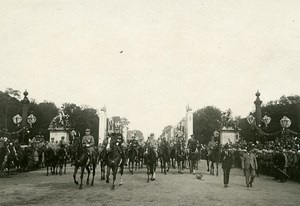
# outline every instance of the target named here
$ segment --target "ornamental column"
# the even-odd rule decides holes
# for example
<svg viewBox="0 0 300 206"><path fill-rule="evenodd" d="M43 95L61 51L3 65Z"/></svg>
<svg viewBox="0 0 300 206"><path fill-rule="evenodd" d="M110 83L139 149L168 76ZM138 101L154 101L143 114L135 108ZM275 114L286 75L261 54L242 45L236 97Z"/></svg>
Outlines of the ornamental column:
<svg viewBox="0 0 300 206"><path fill-rule="evenodd" d="M186 126L185 130L186 138L186 143L187 145L187 141L191 138L191 135L193 135L193 115L192 108L188 105L187 104L186 111L186 122L185 120Z"/></svg>
<svg viewBox="0 0 300 206"><path fill-rule="evenodd" d="M24 96L24 97L22 101L21 100L22 106L22 118L23 122L22 120L21 124L23 128L27 126L28 110L30 101L29 100L27 97L28 93L26 89L24 93L23 92Z"/></svg>
<svg viewBox="0 0 300 206"><path fill-rule="evenodd" d="M260 116L262 116L261 111L261 106L262 102L259 97L260 95L259 91L257 91L256 95L257 97L254 103L255 104L256 112L255 111L256 125L259 127L261 127L261 121L262 117Z"/></svg>
<svg viewBox="0 0 300 206"><path fill-rule="evenodd" d="M106 136L107 122L107 120L106 107L102 107L100 111L99 118L99 133L98 144L102 143Z"/></svg>

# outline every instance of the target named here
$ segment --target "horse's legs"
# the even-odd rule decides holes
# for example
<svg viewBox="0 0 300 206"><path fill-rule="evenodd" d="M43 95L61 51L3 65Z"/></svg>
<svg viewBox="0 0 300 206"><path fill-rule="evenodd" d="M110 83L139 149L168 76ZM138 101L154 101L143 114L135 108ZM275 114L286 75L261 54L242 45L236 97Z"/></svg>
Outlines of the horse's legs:
<svg viewBox="0 0 300 206"><path fill-rule="evenodd" d="M66 171L67 159L65 159L64 166L64 174L66 174Z"/></svg>
<svg viewBox="0 0 300 206"><path fill-rule="evenodd" d="M78 181L76 180L76 176L79 166L76 165L74 169L73 177L74 181L74 183L78 185Z"/></svg>
<svg viewBox="0 0 300 206"><path fill-rule="evenodd" d="M104 180L105 178L105 165L103 161L101 161L101 180Z"/></svg>
<svg viewBox="0 0 300 206"><path fill-rule="evenodd" d="M80 183L79 189L82 189L82 183L84 172L85 166L81 166L81 170Z"/></svg>
<svg viewBox="0 0 300 206"><path fill-rule="evenodd" d="M93 162L93 175L91 185L92 187L94 184L94 180L96 169L97 163L95 162Z"/></svg>
<svg viewBox="0 0 300 206"><path fill-rule="evenodd" d="M120 166L120 176L121 174L119 185L123 185L123 182L122 177L124 168L124 164L122 163Z"/></svg>
<svg viewBox="0 0 300 206"><path fill-rule="evenodd" d="M59 165L59 175L62 175L63 166L63 162L60 162Z"/></svg>
<svg viewBox="0 0 300 206"><path fill-rule="evenodd" d="M112 188L110 189L114 190L115 188L115 184L116 176L118 168L119 167L115 166L112 171L113 171L113 181Z"/></svg>
<svg viewBox="0 0 300 206"><path fill-rule="evenodd" d="M90 169L89 164L88 166L87 164L86 169L88 173L87 180L86 179L86 184L89 185Z"/></svg>
<svg viewBox="0 0 300 206"><path fill-rule="evenodd" d="M106 179L106 183L109 183L110 169L111 168L107 165Z"/></svg>
<svg viewBox="0 0 300 206"><path fill-rule="evenodd" d="M214 175L214 162L213 161L211 162L210 173L212 175Z"/></svg>
<svg viewBox="0 0 300 206"><path fill-rule="evenodd" d="M193 170L193 175L195 175L196 164L196 160L194 160L192 164Z"/></svg>
<svg viewBox="0 0 300 206"><path fill-rule="evenodd" d="M207 163L207 169L208 167L207 172L211 171L209 169L209 159L208 158L206 159Z"/></svg>

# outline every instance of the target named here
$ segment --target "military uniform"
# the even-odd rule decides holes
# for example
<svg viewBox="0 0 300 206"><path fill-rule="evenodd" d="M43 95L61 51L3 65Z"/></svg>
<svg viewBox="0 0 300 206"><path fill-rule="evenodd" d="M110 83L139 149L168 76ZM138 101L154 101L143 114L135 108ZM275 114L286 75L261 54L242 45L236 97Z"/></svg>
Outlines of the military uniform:
<svg viewBox="0 0 300 206"><path fill-rule="evenodd" d="M197 139L189 139L188 142L187 146L190 152L196 152L197 151L198 152L199 143Z"/></svg>
<svg viewBox="0 0 300 206"><path fill-rule="evenodd" d="M84 137L83 135L82 141L82 145L87 148L87 149L90 154L92 154L93 151L94 153L94 147L95 143L94 141L94 137L90 135L85 135Z"/></svg>

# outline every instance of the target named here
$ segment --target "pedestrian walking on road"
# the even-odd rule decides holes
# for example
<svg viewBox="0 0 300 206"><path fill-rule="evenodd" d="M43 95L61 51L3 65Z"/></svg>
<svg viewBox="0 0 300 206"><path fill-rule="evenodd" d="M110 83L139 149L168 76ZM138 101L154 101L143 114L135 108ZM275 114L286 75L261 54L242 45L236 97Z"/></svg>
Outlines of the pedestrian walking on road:
<svg viewBox="0 0 300 206"><path fill-rule="evenodd" d="M223 175L224 187L229 187L229 181L230 171L232 167L233 163L233 154L231 150L230 149L228 144L226 144L225 146L224 144L224 149L222 153L221 154L221 158L223 171Z"/></svg>
<svg viewBox="0 0 300 206"><path fill-rule="evenodd" d="M243 155L242 162L242 169L244 170L244 174L246 179L246 183L247 187L252 187L253 182L256 175L256 172L255 172L258 168L257 164L257 160L255 155L252 151L252 147L250 146L248 147L247 148L247 152Z"/></svg>

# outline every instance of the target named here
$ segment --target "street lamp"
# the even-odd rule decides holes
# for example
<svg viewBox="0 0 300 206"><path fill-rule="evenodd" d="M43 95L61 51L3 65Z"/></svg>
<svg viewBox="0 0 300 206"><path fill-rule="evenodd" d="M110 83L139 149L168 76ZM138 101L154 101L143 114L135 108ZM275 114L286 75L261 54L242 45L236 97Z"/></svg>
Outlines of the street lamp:
<svg viewBox="0 0 300 206"><path fill-rule="evenodd" d="M19 127L20 124L22 120L22 117L18 114L14 116L13 119L14 124L15 124Z"/></svg>
<svg viewBox="0 0 300 206"><path fill-rule="evenodd" d="M270 122L271 121L271 117L269 117L266 115L265 115L262 120L264 123L267 129L267 126Z"/></svg>
<svg viewBox="0 0 300 206"><path fill-rule="evenodd" d="M31 127L33 123L34 124L36 122L37 118L32 114L30 114L27 119L27 123L28 122Z"/></svg>
<svg viewBox="0 0 300 206"><path fill-rule="evenodd" d="M283 116L283 117L280 121L280 123L283 128L284 129L285 129L289 128L291 124L291 120L285 116Z"/></svg>
<svg viewBox="0 0 300 206"><path fill-rule="evenodd" d="M27 117L27 121L30 126L31 128L33 123L34 124L36 122L37 118L32 114L31 114ZM13 119L14 124L16 124L19 128L21 121L22 123L23 118L18 114L14 116ZM22 133L23 133L21 141L21 143L23 143L25 135L27 134L25 133L29 133L28 127L26 126L24 126L23 129Z"/></svg>
<svg viewBox="0 0 300 206"><path fill-rule="evenodd" d="M251 125L255 125L255 118L250 112L250 114L247 118L247 122Z"/></svg>

